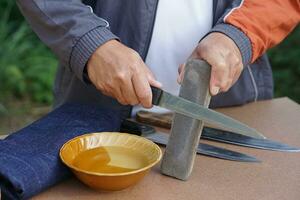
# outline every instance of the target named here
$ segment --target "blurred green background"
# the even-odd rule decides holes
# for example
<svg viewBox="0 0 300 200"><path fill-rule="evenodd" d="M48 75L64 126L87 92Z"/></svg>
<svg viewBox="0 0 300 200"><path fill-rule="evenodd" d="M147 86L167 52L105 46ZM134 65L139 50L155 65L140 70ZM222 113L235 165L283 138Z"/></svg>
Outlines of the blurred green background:
<svg viewBox="0 0 300 200"><path fill-rule="evenodd" d="M0 133L4 134L15 130L34 120L49 111L53 100L52 89L57 63L56 59L47 47L43 45L31 30L20 13L14 1L8 0L1 0L0 5ZM268 53L274 70L275 92L275 97L287 96L300 104L300 27L298 26L288 38L278 46L272 49Z"/></svg>

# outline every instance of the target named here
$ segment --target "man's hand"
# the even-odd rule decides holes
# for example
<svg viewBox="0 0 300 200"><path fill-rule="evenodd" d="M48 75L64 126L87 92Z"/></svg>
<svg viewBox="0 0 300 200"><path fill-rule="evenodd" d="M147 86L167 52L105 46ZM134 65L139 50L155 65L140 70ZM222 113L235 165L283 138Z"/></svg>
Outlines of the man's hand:
<svg viewBox="0 0 300 200"><path fill-rule="evenodd" d="M231 86L236 82L240 75L243 69L242 58L239 50L235 43L227 36L221 33L213 32L208 35L201 41L193 52L190 58L198 59L202 59L208 62L211 66L210 91L211 95L215 95L220 92L224 92L228 91ZM184 75L184 64L181 64L178 70L179 72L178 83L181 83Z"/></svg>
<svg viewBox="0 0 300 200"><path fill-rule="evenodd" d="M150 85L161 87L161 85L154 77L137 52L129 48L115 40L111 40L102 45L96 50L88 61L87 68L88 75L91 81L95 86L99 90L104 94L116 98L122 105L135 105L140 103L144 107L148 108L152 106L152 94Z"/></svg>

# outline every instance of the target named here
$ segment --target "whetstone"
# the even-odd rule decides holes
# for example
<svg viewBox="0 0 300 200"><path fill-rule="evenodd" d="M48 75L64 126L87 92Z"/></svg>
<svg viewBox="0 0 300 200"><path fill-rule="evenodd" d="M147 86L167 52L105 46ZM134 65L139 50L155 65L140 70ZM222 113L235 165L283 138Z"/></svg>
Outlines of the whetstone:
<svg viewBox="0 0 300 200"><path fill-rule="evenodd" d="M166 175L174 177L183 180L187 180L192 171L196 153L196 149L198 145L204 123L202 121L193 119L180 114L175 113L171 129L171 133L167 147L166 147L161 166L161 172ZM189 60L185 67L185 72L183 81L181 85L179 96L196 103L208 107L210 101L209 84L211 68L205 61L197 60Z"/></svg>

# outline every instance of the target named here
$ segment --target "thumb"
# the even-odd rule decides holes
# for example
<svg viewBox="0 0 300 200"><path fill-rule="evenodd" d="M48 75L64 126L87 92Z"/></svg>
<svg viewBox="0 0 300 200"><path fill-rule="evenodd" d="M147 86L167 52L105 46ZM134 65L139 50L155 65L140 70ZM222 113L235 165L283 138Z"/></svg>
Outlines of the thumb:
<svg viewBox="0 0 300 200"><path fill-rule="evenodd" d="M161 83L155 79L153 78L155 77L148 77L148 81L150 85L156 87L161 88L162 87L162 83Z"/></svg>
<svg viewBox="0 0 300 200"><path fill-rule="evenodd" d="M181 64L178 69L179 76L178 74L177 80L178 84L181 84L184 76L184 72L185 64Z"/></svg>
<svg viewBox="0 0 300 200"><path fill-rule="evenodd" d="M212 96L217 95L219 93L220 87L218 86L217 75L216 71L212 69L211 74L210 81L209 86L210 84L210 92Z"/></svg>

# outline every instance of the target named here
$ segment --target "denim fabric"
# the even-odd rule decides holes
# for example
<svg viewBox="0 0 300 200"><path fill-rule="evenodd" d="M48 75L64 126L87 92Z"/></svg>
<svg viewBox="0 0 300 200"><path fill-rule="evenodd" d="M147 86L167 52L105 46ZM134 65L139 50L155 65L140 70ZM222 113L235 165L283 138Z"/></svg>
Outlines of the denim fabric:
<svg viewBox="0 0 300 200"><path fill-rule="evenodd" d="M65 104L50 113L44 117L21 130L14 133L0 142L0 184L2 192L2 198L7 199L26 199L36 194L61 181L69 176L70 172L61 162L59 156L59 151L62 145L68 140L72 138L85 133L107 131L118 131L120 126L120 115L118 112L97 107L93 105L71 104Z"/></svg>

